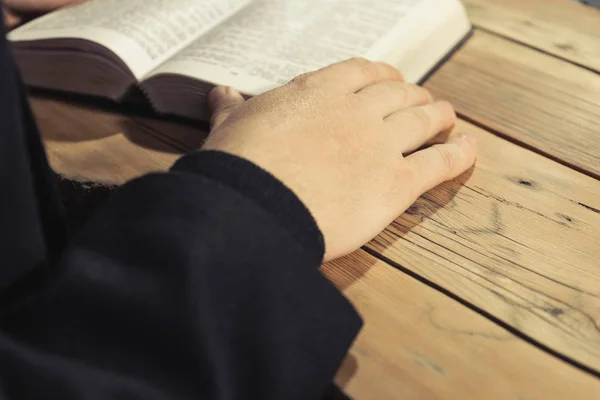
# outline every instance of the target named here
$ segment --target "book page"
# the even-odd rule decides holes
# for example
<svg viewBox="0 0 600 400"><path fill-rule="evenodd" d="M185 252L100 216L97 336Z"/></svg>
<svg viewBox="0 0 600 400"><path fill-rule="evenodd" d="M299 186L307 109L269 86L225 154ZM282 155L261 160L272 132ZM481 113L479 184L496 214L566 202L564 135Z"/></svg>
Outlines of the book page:
<svg viewBox="0 0 600 400"><path fill-rule="evenodd" d="M57 11L25 25L10 33L9 38L14 41L36 40L55 38L80 38L96 42L110 49L126 63L138 79L206 32L225 20L246 5L251 0L91 0L82 4Z"/></svg>
<svg viewBox="0 0 600 400"><path fill-rule="evenodd" d="M471 26L466 10L460 0L422 0L411 12L409 17L407 18L371 49L370 53L375 59L389 62L401 69L406 82L415 83L421 81L423 77L440 63L443 59L471 31Z"/></svg>
<svg viewBox="0 0 600 400"><path fill-rule="evenodd" d="M149 75L153 76L165 73L181 74L212 83L229 85L247 94L254 95L285 83L297 75L355 56L368 56L377 43L403 21L409 11L425 0L255 0L241 12L193 42L170 60Z"/></svg>

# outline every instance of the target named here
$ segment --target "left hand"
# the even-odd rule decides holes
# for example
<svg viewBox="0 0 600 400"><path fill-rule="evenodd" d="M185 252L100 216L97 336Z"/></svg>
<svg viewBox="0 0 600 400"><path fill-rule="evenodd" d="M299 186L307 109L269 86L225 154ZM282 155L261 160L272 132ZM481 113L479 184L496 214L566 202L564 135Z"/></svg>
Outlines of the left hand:
<svg viewBox="0 0 600 400"><path fill-rule="evenodd" d="M84 0L4 0L2 7L2 12L7 28L11 29L17 26L21 23L23 14L36 14L45 13L64 6L81 2Z"/></svg>

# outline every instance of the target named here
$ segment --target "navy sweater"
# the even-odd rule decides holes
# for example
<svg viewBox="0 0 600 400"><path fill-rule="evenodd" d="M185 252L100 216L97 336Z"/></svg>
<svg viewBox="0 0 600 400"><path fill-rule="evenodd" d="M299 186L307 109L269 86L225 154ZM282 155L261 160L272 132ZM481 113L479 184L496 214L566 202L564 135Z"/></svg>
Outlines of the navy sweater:
<svg viewBox="0 0 600 400"><path fill-rule="evenodd" d="M320 399L326 392L362 322L348 301L320 274L319 267L324 251L323 238L308 210L281 182L248 161L219 152L199 152L181 158L169 172L142 177L122 186L96 213L76 237L70 238L51 172L6 40L0 37L0 292L0 397L8 399L137 399L154 400L201 399Z"/></svg>

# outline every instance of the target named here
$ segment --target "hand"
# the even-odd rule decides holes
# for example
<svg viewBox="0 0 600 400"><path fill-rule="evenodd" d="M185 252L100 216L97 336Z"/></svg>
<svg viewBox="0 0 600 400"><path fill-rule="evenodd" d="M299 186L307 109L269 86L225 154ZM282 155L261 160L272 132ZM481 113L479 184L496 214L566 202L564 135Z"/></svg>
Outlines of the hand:
<svg viewBox="0 0 600 400"><path fill-rule="evenodd" d="M81 2L83 0L4 0L2 7L2 12L6 22L6 26L9 30L20 24L21 20L23 14L28 14L32 13L36 14L49 12L60 7Z"/></svg>
<svg viewBox="0 0 600 400"><path fill-rule="evenodd" d="M226 152L247 159L268 171L290 188L304 203L313 215L325 238L327 260L350 253L374 237L412 204L421 194L443 182L459 175L474 163L476 156L475 140L469 135L453 135L444 143L414 152L443 131L450 129L457 118L452 107L448 102L433 102L430 93L421 87L404 83L401 74L390 65L359 59L352 59L296 78L288 84L246 101L233 89L218 87L209 94L209 102L213 111L212 132L203 148Z"/></svg>

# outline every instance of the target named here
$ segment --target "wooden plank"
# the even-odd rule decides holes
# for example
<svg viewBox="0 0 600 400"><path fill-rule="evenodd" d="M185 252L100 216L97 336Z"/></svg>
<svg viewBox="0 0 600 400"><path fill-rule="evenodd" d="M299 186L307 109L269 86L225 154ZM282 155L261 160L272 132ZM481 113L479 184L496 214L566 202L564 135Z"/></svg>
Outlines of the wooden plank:
<svg viewBox="0 0 600 400"><path fill-rule="evenodd" d="M44 140L50 162L56 172L71 179L114 185L123 183L142 174L168 169L181 155L200 147L207 135L206 130L182 124L150 118L127 116L82 105L39 97L31 97L30 101Z"/></svg>
<svg viewBox="0 0 600 400"><path fill-rule="evenodd" d="M421 197L410 209L367 246L387 259L435 283L544 345L590 368L600 371L600 182L504 140L460 120L455 129L472 133L478 139L479 153L476 167L456 180L448 182Z"/></svg>
<svg viewBox="0 0 600 400"><path fill-rule="evenodd" d="M349 256L325 265L323 269L326 276L336 284L355 305L365 320L364 327L350 351L335 380L353 398L364 400L429 399L484 399L488 400L507 399L595 399L600 391L600 380L589 375L549 355L508 332L478 314L431 288L377 260L363 251L359 251Z"/></svg>
<svg viewBox="0 0 600 400"><path fill-rule="evenodd" d="M477 26L512 39L586 67L600 72L600 10L584 5L576 0L464 0L467 9L472 22Z"/></svg>
<svg viewBox="0 0 600 400"><path fill-rule="evenodd" d="M600 76L566 62L484 32L476 32L472 39L426 82L425 86L437 97L446 99L452 102L458 113L478 123L563 162L586 172L592 176L600 177Z"/></svg>

